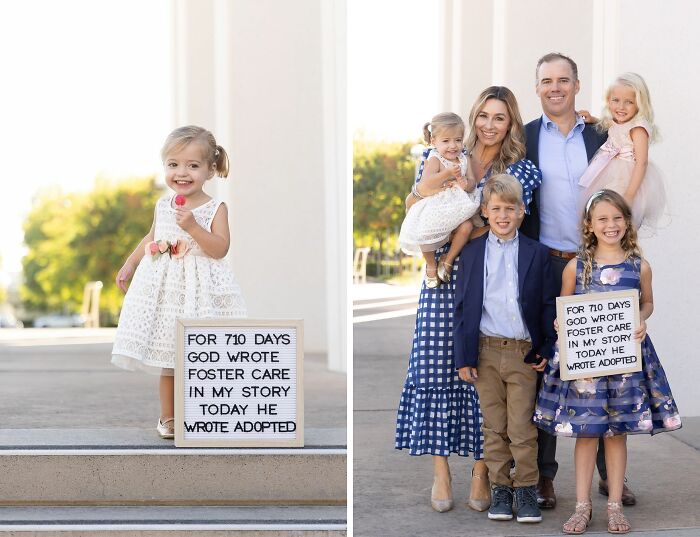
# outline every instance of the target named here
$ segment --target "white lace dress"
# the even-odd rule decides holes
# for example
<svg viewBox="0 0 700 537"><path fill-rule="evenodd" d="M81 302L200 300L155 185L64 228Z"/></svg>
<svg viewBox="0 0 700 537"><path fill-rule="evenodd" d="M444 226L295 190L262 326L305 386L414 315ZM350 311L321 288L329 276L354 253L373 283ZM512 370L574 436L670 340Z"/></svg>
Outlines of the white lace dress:
<svg viewBox="0 0 700 537"><path fill-rule="evenodd" d="M405 253L411 255L418 255L424 252L434 251L448 242L452 231L465 221L477 213L480 203L480 192L477 188L469 194L456 185L433 195L420 200L410 207L402 224L399 235L399 245ZM425 160L435 158L440 161L443 167L447 168L453 165L433 149ZM460 154L459 159L462 175L466 175L467 167L467 160L464 154Z"/></svg>
<svg viewBox="0 0 700 537"><path fill-rule="evenodd" d="M175 258L166 253L152 256L145 255L136 270L123 303L112 353L112 364L132 371L138 369L157 374L171 374L175 364L176 336L176 318L240 318L246 316L246 306L239 286L227 261L210 257L205 254L190 235L176 224L172 194L159 200L156 205L154 239L174 243L179 239L187 241L190 249L183 257ZM213 199L192 210L195 219L202 227L210 231L213 218L222 202Z"/></svg>

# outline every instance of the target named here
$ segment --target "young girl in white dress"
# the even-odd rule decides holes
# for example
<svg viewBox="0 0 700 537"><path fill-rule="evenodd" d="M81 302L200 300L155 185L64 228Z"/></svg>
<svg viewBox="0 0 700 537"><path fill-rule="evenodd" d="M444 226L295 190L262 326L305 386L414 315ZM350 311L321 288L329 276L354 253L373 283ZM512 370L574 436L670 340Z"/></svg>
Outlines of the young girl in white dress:
<svg viewBox="0 0 700 537"><path fill-rule="evenodd" d="M173 190L157 202L152 227L123 265L116 277L117 287L126 292L112 353L112 363L127 370L140 370L161 375L159 388L161 412L156 429L162 438L174 438L174 375L176 340L176 318L238 318L246 316L246 305L229 264L223 258L227 254L230 242L227 208L225 204L210 197L203 190L203 185L215 175L227 177L229 164L228 156L209 131L197 126L185 126L174 130L167 138L161 152L165 170L165 182ZM127 289L127 283L133 276L133 280Z"/></svg>
<svg viewBox="0 0 700 537"><path fill-rule="evenodd" d="M399 243L404 252L411 255L422 254L426 261L425 285L429 288L436 288L443 282L449 282L452 264L468 240L475 223L468 220L478 212L481 196L475 191L476 181L474 177L467 177L467 162L463 143L465 127L461 118L455 113L440 113L424 126L424 139L431 147L424 162L421 179L431 188L446 187L437 194L424 198L418 193L415 182L412 191L415 197L421 199L409 208L400 230ZM440 259L439 267L436 262L435 251L451 240L450 250ZM479 218L477 225L483 225Z"/></svg>
<svg viewBox="0 0 700 537"><path fill-rule="evenodd" d="M581 207L595 192L605 189L613 190L622 195L631 208L634 226L638 228L642 226L651 231L655 229L665 211L666 199L662 175L656 166L648 160L649 144L657 138L658 130L654 123L654 116L648 88L642 77L635 73L624 73L618 77L607 90L603 115L597 126L601 131L607 131L608 138L596 154L578 183L585 188L581 194Z"/></svg>

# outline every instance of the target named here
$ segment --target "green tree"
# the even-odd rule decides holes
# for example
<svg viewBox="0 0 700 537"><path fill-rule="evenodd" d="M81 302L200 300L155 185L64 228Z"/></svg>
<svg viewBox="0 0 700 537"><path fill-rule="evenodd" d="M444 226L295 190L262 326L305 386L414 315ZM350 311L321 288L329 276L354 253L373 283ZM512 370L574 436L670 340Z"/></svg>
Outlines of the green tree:
<svg viewBox="0 0 700 537"><path fill-rule="evenodd" d="M100 305L109 322L115 322L123 298L114 281L115 275L127 257L150 228L155 204L162 192L156 185L154 177L130 179L114 183L104 180L98 180L93 191L86 194L65 194L58 188L43 190L34 198L32 208L24 224L25 238L29 253L23 258L24 284L20 293L24 304L29 310L72 312L78 311L82 303L84 284L89 281L100 280L103 284Z"/></svg>
<svg viewBox="0 0 700 537"><path fill-rule="evenodd" d="M405 213L404 201L414 180L415 164L409 153L413 142L398 143L376 142L357 139L354 142L353 165L353 219L355 244L359 246L377 246L381 256L389 244L394 245Z"/></svg>

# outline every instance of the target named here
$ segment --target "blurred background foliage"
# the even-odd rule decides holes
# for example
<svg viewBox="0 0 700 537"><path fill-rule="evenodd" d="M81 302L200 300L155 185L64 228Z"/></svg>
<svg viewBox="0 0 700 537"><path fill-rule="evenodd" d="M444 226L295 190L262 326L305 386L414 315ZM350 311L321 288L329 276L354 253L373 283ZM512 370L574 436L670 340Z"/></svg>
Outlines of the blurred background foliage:
<svg viewBox="0 0 700 537"><path fill-rule="evenodd" d="M84 286L89 281L99 280L103 282L100 304L102 325L115 325L124 295L115 285L115 276L124 261L150 229L156 200L163 194L163 188L156 185L155 176L140 178L131 178L116 182L98 178L93 191L85 193L63 193L59 186L42 190L34 197L31 211L24 223L25 243L29 251L22 261L24 281L20 291L22 302L27 311L74 313L81 309Z"/></svg>
<svg viewBox="0 0 700 537"><path fill-rule="evenodd" d="M353 236L354 248L366 246L372 247L366 273L371 276L389 276L401 274L405 267L406 261L415 269L415 263L401 253L398 244L398 236L401 224L405 215L405 198L409 193L415 177L416 163L411 156L411 149L417 141L397 142L384 142L367 140L356 137L353 144Z"/></svg>

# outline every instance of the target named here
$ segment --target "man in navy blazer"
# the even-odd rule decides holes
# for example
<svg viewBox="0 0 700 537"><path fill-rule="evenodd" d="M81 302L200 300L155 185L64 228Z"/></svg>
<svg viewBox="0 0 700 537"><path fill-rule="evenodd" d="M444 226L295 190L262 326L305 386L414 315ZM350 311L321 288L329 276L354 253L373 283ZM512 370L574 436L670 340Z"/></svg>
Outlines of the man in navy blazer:
<svg viewBox="0 0 700 537"><path fill-rule="evenodd" d="M455 275L455 309L453 319L454 359L461 379L473 383L478 393L483 420L484 457L492 487L492 497L488 515L490 519L509 520L516 514L518 522L538 522L542 519L535 492L539 477L537 462L537 430L532 421L534 411L538 371L543 371L548 359L552 357L556 333L554 329L556 287L553 280L547 248L517 232L524 214L521 185L513 176L501 174L490 177L483 191L482 213L489 223L489 232L467 244L460 254L460 263ZM511 461L515 461L515 472L511 477Z"/></svg>

